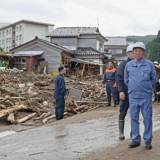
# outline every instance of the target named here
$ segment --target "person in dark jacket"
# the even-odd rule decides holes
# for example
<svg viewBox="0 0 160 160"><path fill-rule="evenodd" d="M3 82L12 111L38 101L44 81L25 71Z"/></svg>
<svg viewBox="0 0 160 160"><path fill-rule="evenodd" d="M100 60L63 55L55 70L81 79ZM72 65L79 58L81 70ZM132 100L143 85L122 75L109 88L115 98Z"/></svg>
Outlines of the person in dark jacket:
<svg viewBox="0 0 160 160"><path fill-rule="evenodd" d="M67 92L65 84L64 76L66 73L66 69L64 67L60 67L58 68L59 74L56 78L55 81L55 92L54 94L56 102L56 106L55 111L56 119L58 120L63 119L64 115L65 101L65 97Z"/></svg>
<svg viewBox="0 0 160 160"><path fill-rule="evenodd" d="M114 106L118 105L119 101L118 103L118 94L116 82L116 69L113 64L112 62L108 62L104 75L103 80L103 84L107 85L106 86L107 98L108 102L108 106L112 105L111 104L111 98L113 97L114 102Z"/></svg>
<svg viewBox="0 0 160 160"><path fill-rule="evenodd" d="M125 119L129 106L128 89L124 82L124 72L126 64L133 59L133 45L129 45L127 48L126 53L127 51L127 56L128 56L127 60L124 61L120 63L119 67L118 65L117 74L117 82L119 94L120 99L120 103L119 118L119 138L120 140L124 140L125 138L124 133L124 129Z"/></svg>
<svg viewBox="0 0 160 160"><path fill-rule="evenodd" d="M156 100L159 104L160 100L160 81L159 79L156 83L155 88L155 102Z"/></svg>

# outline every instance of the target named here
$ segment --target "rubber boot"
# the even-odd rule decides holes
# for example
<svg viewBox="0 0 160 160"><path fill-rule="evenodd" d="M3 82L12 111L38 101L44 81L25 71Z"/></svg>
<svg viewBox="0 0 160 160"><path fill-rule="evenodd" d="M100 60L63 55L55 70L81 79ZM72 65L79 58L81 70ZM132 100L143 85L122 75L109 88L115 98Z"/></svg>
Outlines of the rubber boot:
<svg viewBox="0 0 160 160"><path fill-rule="evenodd" d="M108 107L111 106L111 102L109 101L107 105Z"/></svg>
<svg viewBox="0 0 160 160"><path fill-rule="evenodd" d="M119 104L119 102L118 101L114 101L114 107L118 106Z"/></svg>
<svg viewBox="0 0 160 160"><path fill-rule="evenodd" d="M124 120L119 120L119 140L122 140L120 141L125 140L124 131Z"/></svg>

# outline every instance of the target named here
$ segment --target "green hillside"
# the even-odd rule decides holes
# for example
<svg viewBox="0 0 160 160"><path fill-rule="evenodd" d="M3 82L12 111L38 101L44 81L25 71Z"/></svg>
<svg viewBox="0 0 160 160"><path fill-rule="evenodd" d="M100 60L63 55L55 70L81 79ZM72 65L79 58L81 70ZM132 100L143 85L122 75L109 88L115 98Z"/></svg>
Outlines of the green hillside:
<svg viewBox="0 0 160 160"><path fill-rule="evenodd" d="M128 41L135 42L140 41L145 43L146 45L149 41L150 42L157 37L155 36L157 35L147 35L145 36L128 36L127 39Z"/></svg>

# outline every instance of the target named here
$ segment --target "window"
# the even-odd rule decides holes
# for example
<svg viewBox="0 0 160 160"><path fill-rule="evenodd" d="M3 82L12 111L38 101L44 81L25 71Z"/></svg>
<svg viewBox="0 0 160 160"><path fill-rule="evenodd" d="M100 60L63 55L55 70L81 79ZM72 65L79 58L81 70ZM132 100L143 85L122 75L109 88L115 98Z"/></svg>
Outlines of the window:
<svg viewBox="0 0 160 160"><path fill-rule="evenodd" d="M18 41L18 36L16 36L16 41Z"/></svg>
<svg viewBox="0 0 160 160"><path fill-rule="evenodd" d="M100 46L100 43L98 39L97 42L97 48L96 46L97 50L99 50Z"/></svg>
<svg viewBox="0 0 160 160"><path fill-rule="evenodd" d="M22 41L22 35L20 33L19 37L19 41Z"/></svg>
<svg viewBox="0 0 160 160"><path fill-rule="evenodd" d="M15 27L16 33L18 30L18 26Z"/></svg>
<svg viewBox="0 0 160 160"><path fill-rule="evenodd" d="M20 25L19 28L20 31L22 31L22 25Z"/></svg>

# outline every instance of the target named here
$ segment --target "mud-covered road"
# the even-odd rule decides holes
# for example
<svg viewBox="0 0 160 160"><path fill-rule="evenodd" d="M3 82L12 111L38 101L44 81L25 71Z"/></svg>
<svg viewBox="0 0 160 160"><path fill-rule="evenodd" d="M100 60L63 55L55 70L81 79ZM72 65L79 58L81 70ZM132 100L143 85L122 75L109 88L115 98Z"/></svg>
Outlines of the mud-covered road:
<svg viewBox="0 0 160 160"><path fill-rule="evenodd" d="M143 145L137 149L133 150L129 150L127 146L128 140L123 142L119 142L118 137L118 108L103 108L82 114L78 115L59 121L53 123L42 127L36 128L31 129L20 132L13 132L12 130L2 131L0 134L0 160L64 160L81 159L92 160L92 159L96 160L103 159L107 160L114 159L129 159L128 157L123 158L128 155L132 160L136 152L136 156L141 155L141 157L145 156L149 157L149 155L153 156L152 160L154 160L154 156L156 156L159 154L159 150L157 148L160 142L158 131L160 128L160 108L157 104L154 108L154 129L156 132L152 151L145 151ZM126 123L125 132L126 138L130 139L129 138L130 129L129 116L127 116ZM142 117L140 118L141 124L143 123ZM140 128L143 130L143 127Z"/></svg>

